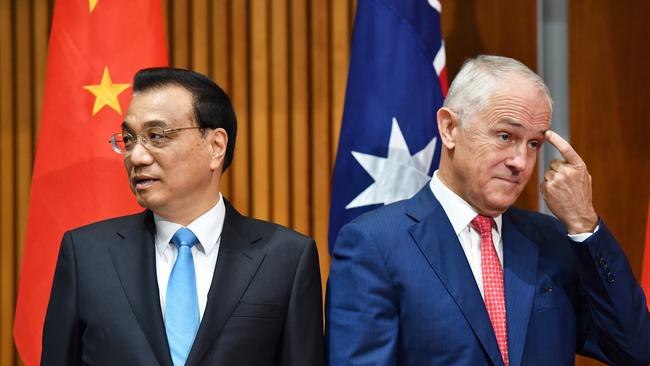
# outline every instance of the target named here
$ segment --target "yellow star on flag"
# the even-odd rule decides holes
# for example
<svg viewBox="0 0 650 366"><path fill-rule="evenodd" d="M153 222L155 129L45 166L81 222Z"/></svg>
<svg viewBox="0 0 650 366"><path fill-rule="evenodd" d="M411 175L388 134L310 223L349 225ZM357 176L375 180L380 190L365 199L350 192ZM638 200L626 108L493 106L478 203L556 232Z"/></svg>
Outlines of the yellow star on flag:
<svg viewBox="0 0 650 366"><path fill-rule="evenodd" d="M116 111L121 115L121 108L118 99L119 94L128 88L131 84L114 84L111 79L108 67L105 67L103 73L101 83L97 85L88 85L83 87L97 97L96 98L93 108L92 116L96 115L104 106L108 106Z"/></svg>
<svg viewBox="0 0 650 366"><path fill-rule="evenodd" d="M97 4L99 0L89 0L89 2L90 12L92 13Z"/></svg>

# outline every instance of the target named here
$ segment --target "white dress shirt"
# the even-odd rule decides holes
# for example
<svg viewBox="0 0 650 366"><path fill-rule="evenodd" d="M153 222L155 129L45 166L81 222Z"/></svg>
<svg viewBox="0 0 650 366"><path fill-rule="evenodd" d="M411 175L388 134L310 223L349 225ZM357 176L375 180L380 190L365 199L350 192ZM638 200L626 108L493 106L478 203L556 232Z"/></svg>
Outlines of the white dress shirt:
<svg viewBox="0 0 650 366"><path fill-rule="evenodd" d="M451 223L467 259L474 277L482 296L483 296L483 285L481 261L481 252L480 248L481 238L480 234L472 227L471 222L478 214L475 209L460 197L444 185L437 176L438 172L436 169L429 185L431 190L436 198L440 203ZM503 268L503 242L501 237L502 215L498 215L494 220L496 224L492 229L492 236L496 251L500 262Z"/></svg>
<svg viewBox="0 0 650 366"><path fill-rule="evenodd" d="M206 306L208 294L217 260L225 214L225 205L220 194L218 203L214 207L185 227L192 231L200 242L191 248L195 270L200 319L202 319ZM167 283L178 254L178 247L170 242L175 232L183 226L165 219L155 214L154 215L156 230L155 246L156 258L156 268L162 314L165 318L166 293Z"/></svg>
<svg viewBox="0 0 650 366"><path fill-rule="evenodd" d="M480 234L472 227L471 222L478 214L476 210L468 203L450 189L444 185L438 177L438 170L436 170L429 184L430 189L441 205L446 214L449 219L462 247L482 296L483 296L483 288L480 245L481 239ZM496 224L492 229L492 237L498 257L503 269L503 241L501 236L502 228L502 215L498 215L494 220ZM593 233L568 234L569 238L575 242L582 242L590 237ZM593 232L597 232L599 227L598 225Z"/></svg>

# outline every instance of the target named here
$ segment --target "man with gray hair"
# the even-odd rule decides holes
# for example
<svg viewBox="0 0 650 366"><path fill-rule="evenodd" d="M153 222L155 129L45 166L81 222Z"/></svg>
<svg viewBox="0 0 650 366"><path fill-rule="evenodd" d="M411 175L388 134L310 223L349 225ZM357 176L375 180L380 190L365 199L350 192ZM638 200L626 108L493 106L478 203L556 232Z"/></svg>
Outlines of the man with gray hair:
<svg viewBox="0 0 650 366"><path fill-rule="evenodd" d="M574 365L576 352L615 365L647 365L650 361L650 320L643 292L635 280L623 251L592 205L591 179L585 164L569 143L549 129L552 109L550 93L541 78L517 60L495 56L481 56L467 61L452 84L445 102L436 115L442 146L441 164L428 185L412 198L376 209L343 227L333 248L326 309L329 365ZM540 187L545 202L557 218L512 207L533 173L538 151L545 140L557 148L565 159L552 161Z"/></svg>

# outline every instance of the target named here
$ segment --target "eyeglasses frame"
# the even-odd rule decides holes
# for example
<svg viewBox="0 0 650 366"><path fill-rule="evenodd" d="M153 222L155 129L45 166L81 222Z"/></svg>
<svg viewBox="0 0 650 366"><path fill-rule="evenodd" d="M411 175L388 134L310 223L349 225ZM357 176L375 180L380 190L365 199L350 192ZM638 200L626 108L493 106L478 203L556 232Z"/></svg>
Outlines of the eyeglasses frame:
<svg viewBox="0 0 650 366"><path fill-rule="evenodd" d="M137 144L141 142L143 147L149 150L147 143L151 141L149 137L146 137L140 134L129 134L135 137L135 141L131 149L126 149L126 145L123 152L118 146L117 143L117 138L123 137L124 133L117 133L112 135L110 140L108 142L111 144L113 151L121 155L127 155ZM163 138L163 142L161 146L153 146L156 148L162 148L166 144L167 134L173 133L184 130L195 129L202 129L205 127L197 126L193 126L176 128L164 129L159 126L154 126L147 129L150 130L154 128L161 128Z"/></svg>

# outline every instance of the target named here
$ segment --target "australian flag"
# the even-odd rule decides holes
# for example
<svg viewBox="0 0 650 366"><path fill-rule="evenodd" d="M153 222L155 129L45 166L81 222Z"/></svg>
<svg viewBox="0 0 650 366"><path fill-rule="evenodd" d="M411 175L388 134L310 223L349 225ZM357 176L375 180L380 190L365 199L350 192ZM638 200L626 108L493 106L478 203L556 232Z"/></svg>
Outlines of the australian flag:
<svg viewBox="0 0 650 366"><path fill-rule="evenodd" d="M331 249L342 226L361 214L382 205L411 197L425 185L438 165L440 149L436 118L436 112L442 104L447 87L444 43L441 36L441 6L438 0L358 0L352 43L351 58L342 125L333 178L329 233L329 244Z"/></svg>

